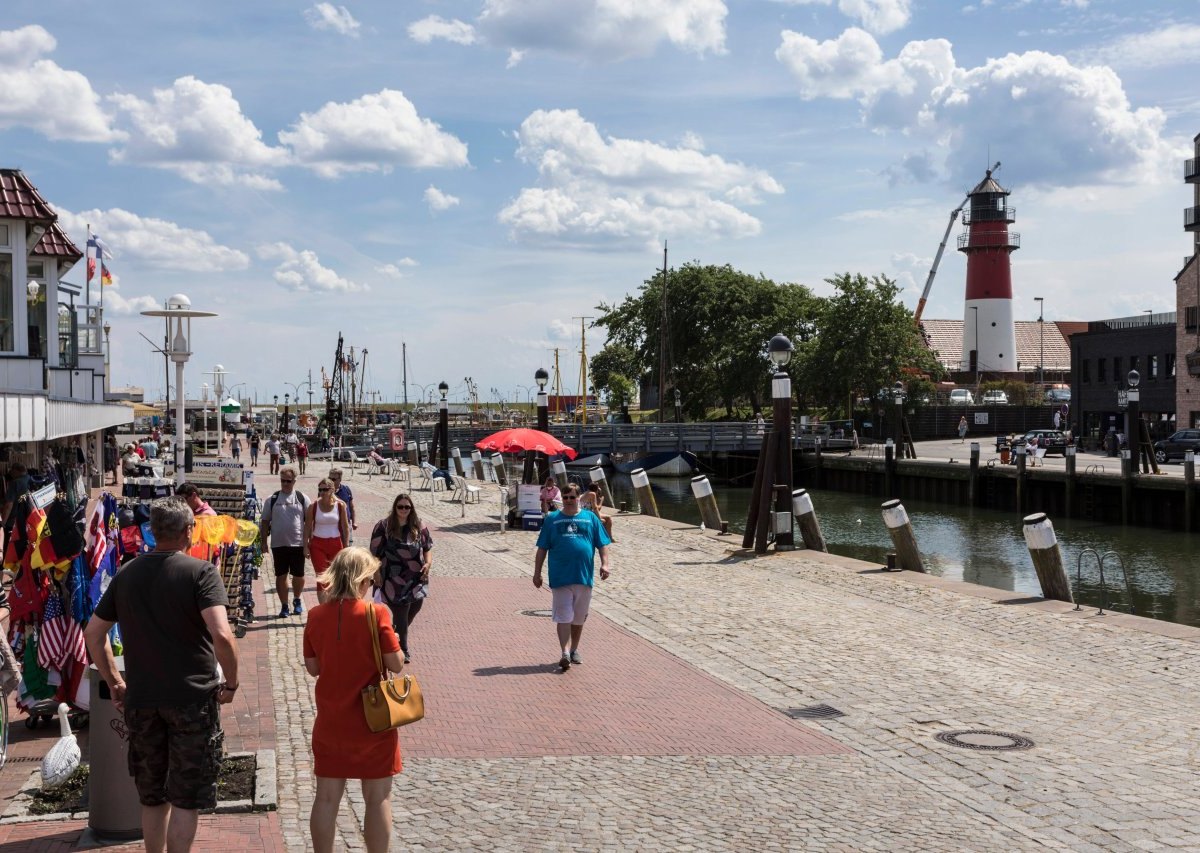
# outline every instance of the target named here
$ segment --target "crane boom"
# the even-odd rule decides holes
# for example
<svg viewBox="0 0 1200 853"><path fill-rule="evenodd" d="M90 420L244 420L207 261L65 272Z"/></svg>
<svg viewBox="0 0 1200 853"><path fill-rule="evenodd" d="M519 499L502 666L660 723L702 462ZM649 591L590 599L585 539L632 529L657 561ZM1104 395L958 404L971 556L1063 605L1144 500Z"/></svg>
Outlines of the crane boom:
<svg viewBox="0 0 1200 853"><path fill-rule="evenodd" d="M936 253L921 296L914 313L914 323L919 327L925 305L929 295L948 241L951 232L959 216L970 200L969 192L962 202L950 213L948 223L944 234ZM998 160L988 173L989 175L999 169L1001 164Z"/></svg>

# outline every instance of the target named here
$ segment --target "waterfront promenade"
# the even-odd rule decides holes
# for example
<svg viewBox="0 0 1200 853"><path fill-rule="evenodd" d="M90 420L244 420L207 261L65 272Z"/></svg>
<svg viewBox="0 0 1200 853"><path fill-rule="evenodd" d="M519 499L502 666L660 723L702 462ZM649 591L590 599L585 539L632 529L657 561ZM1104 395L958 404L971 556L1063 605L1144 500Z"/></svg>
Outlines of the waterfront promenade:
<svg viewBox="0 0 1200 853"><path fill-rule="evenodd" d="M483 501L465 508L420 490L414 496L437 541L431 595L412 631L412 669L425 688L428 718L401 732L406 770L395 780L395 850L1139 850L1200 848L1200 726L1195 719L1199 630L1024 599L999 591L907 574L884 574L851 560L802 552L749 559L735 549L739 542L668 522L617 516L611 578L599 585L583 646L584 664L560 674L546 593L530 584L535 533L498 530L496 486L483 485ZM307 743L312 719L311 683L300 662L302 618L266 619L252 634L262 704L260 729L277 749L279 810L274 816L203 817L201 838L213 849L244 831L248 846L305 851L312 785ZM1030 738L1033 748L1009 752L970 751L936 741L938 732L993 729ZM362 540L400 484L354 477ZM70 849L65 825L35 824L18 837L47 842L33 848L0 826L0 849ZM361 801L353 784L339 830L345 849L361 850ZM784 712L821 703L845 715L824 721L795 721ZM314 460L300 487L311 495L326 466ZM259 614L276 610L264 586ZM263 472L260 494L274 489Z"/></svg>

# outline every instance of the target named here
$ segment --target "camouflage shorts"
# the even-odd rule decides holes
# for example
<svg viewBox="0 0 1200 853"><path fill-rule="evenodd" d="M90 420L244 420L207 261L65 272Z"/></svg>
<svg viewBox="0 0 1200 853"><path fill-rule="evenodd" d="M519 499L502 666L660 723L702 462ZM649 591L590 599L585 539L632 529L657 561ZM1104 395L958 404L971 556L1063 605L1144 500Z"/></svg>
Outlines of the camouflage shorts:
<svg viewBox="0 0 1200 853"><path fill-rule="evenodd" d="M216 784L224 748L224 736L221 729L219 706L215 697L207 702L175 708L125 708L125 719L129 732L128 765L142 805L155 806L167 803L183 809L206 809L216 806Z"/></svg>

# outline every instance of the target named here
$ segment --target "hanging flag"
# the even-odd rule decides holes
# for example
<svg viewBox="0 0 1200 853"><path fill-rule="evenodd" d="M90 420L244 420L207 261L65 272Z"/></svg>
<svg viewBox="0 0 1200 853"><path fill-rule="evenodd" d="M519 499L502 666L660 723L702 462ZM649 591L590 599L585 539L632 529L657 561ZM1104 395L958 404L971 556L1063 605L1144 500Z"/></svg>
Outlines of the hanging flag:
<svg viewBox="0 0 1200 853"><path fill-rule="evenodd" d="M106 265L102 259L100 263L101 271L101 282L102 286L111 286L113 283L113 279Z"/></svg>

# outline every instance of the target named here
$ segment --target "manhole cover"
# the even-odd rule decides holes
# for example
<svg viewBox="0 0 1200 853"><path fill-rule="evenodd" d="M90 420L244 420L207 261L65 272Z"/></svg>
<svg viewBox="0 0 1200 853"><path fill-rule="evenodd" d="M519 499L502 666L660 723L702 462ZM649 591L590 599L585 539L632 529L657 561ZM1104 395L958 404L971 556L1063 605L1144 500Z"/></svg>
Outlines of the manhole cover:
<svg viewBox="0 0 1200 853"><path fill-rule="evenodd" d="M534 617L543 617L548 618L552 616L552 611L548 609L539 609L535 610L525 610L519 611L519 615Z"/></svg>
<svg viewBox="0 0 1200 853"><path fill-rule="evenodd" d="M1025 750L1035 746L1033 741L1020 735L990 730L965 730L938 733L934 738L943 743L956 747L975 750L992 751Z"/></svg>
<svg viewBox="0 0 1200 853"><path fill-rule="evenodd" d="M798 708L787 709L785 713L789 716L796 719L829 719L846 716L844 712L825 704L817 704L817 705Z"/></svg>

